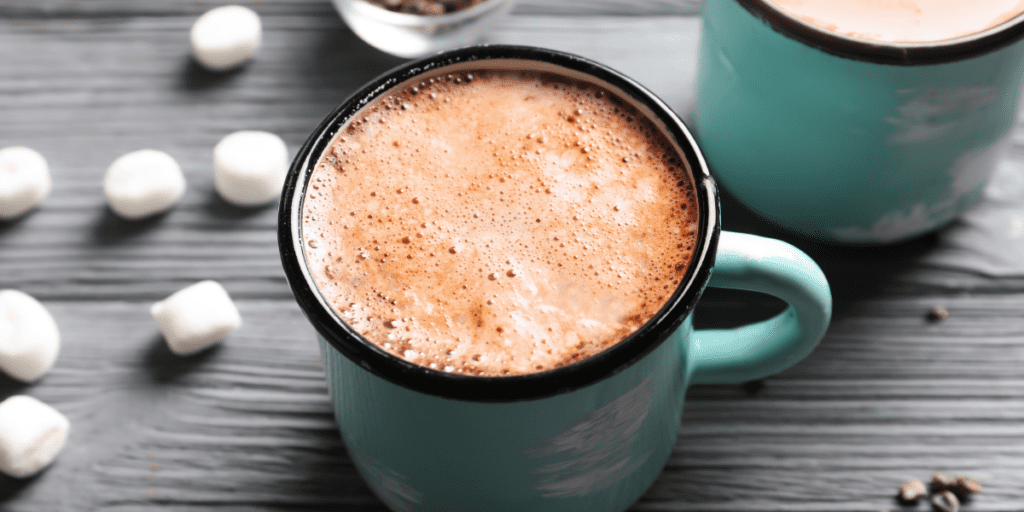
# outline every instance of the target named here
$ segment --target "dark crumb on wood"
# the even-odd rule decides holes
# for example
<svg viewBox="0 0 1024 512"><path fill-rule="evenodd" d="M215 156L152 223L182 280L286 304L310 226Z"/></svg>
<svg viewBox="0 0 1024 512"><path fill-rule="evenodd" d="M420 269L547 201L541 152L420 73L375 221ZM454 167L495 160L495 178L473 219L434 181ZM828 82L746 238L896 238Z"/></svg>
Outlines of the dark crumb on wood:
<svg viewBox="0 0 1024 512"><path fill-rule="evenodd" d="M948 318L949 314L950 314L948 308L944 306L935 306L930 309L928 313L928 319L932 321L937 321L942 320Z"/></svg>
<svg viewBox="0 0 1024 512"><path fill-rule="evenodd" d="M743 390L749 395L753 395L756 394L764 388L765 384L764 379L758 379L743 383L742 386Z"/></svg>

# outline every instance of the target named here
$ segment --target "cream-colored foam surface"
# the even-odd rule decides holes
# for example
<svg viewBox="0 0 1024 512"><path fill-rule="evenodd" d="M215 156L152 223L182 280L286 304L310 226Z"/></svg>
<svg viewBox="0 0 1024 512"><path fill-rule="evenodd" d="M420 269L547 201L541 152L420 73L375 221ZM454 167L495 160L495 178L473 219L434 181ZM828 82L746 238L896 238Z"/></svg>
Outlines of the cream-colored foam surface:
<svg viewBox="0 0 1024 512"><path fill-rule="evenodd" d="M859 38L884 42L927 42L947 40L976 33L998 25L1024 12L1024 1L1020 0L767 0L782 9L806 21L832 31Z"/></svg>
<svg viewBox="0 0 1024 512"><path fill-rule="evenodd" d="M509 375L542 371L573 362L614 345L651 318L677 287L688 266L696 237L696 207L690 174L660 133L607 91L537 72L478 71L443 76L380 99L342 131L323 155L308 188L303 210L304 245L312 274L325 297L344 320L376 345L409 361L441 370L476 375Z"/></svg>

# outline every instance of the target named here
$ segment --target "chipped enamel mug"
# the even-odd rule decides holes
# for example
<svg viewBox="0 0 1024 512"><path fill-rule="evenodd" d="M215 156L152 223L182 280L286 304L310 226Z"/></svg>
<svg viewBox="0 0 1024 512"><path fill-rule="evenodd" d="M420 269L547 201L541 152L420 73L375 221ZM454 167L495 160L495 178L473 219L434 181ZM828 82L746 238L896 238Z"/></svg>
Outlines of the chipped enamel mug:
<svg viewBox="0 0 1024 512"><path fill-rule="evenodd" d="M717 188L689 131L668 106L630 78L589 60L549 49L487 45L442 53L392 70L357 92L324 120L295 157L285 185L279 219L279 246L285 273L299 305L317 331L335 416L349 456L373 492L393 511L526 511L624 511L652 485L672 453L681 424L686 388L693 383L738 383L778 373L799 361L817 345L828 325L832 308L829 287L819 267L806 255L787 243L755 236L721 231ZM346 324L318 291L302 250L302 204L309 179L321 154L339 131L368 104L413 80L480 67L545 71L600 85L644 113L673 143L694 182L700 216L694 259L666 306L636 332L602 352L572 364L538 373L505 377L482 377L448 373L409 363L376 347ZM790 307L774 318L732 329L694 330L692 311L706 286L754 290L781 297Z"/></svg>
<svg viewBox="0 0 1024 512"><path fill-rule="evenodd" d="M952 221L979 198L984 185L994 171L1014 119L1024 68L1024 15L988 30L955 39L924 43L881 43L844 36L817 27L776 8L769 0L708 0L704 5L697 92L693 116L695 133L716 179L741 202L774 224L816 240L846 244L882 244L900 241L934 230Z"/></svg>

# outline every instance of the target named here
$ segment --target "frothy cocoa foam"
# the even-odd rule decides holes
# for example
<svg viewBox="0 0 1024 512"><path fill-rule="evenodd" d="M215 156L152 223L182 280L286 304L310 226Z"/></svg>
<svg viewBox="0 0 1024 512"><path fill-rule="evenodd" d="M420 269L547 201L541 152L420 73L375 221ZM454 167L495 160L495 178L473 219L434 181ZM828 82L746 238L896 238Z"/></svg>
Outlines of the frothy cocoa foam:
<svg viewBox="0 0 1024 512"><path fill-rule="evenodd" d="M780 8L808 22L832 31L863 39L886 42L930 42L947 40L969 35L997 26L1024 12L1024 0L768 0Z"/></svg>
<svg viewBox="0 0 1024 512"><path fill-rule="evenodd" d="M613 94L597 87L541 72L481 70L426 78L374 101L341 130L319 160L306 192L303 209L303 241L310 270L321 292L344 321L378 347L413 363L446 372L493 376L525 374L556 368L585 358L616 344L653 317L678 286L690 262L697 235L697 208L691 177L674 149L653 126Z"/></svg>

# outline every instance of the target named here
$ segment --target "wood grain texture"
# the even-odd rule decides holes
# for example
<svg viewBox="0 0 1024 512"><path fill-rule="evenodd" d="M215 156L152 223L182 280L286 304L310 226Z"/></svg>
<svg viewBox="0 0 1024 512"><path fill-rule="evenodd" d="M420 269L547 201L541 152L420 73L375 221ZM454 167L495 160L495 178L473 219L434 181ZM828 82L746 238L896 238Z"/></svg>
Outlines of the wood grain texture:
<svg viewBox="0 0 1024 512"><path fill-rule="evenodd" d="M43 300L61 326L64 346L55 369L31 387L0 377L0 397L23 392L49 402L71 418L72 437L54 467L26 482L0 477L0 510L5 512L104 511L383 511L356 473L337 434L311 328L292 300L276 255L276 208L238 209L219 200L212 191L211 149L223 135L238 129L263 129L281 134L293 152L326 113L364 82L402 61L367 47L345 28L326 1L294 0L251 2L264 15L265 43L255 63L228 75L210 75L189 61L186 34L196 14L221 2L157 0L0 0L0 147L21 143L42 150L51 165L56 187L41 209L15 222L0 223L0 288L18 288ZM760 222L728 197L723 198L725 228L781 237L810 252L827 272L836 300L834 322L821 346L807 359L751 392L739 386L702 386L691 390L678 443L666 470L632 511L900 511L892 496L900 482L939 470L978 476L986 488L964 511L1024 511L1024 314L1024 130L1012 133L1013 146L980 204L947 230L893 247L837 249L794 238ZM488 42L540 45L583 54L638 78L684 116L691 108L699 25L694 2L617 0L549 2L520 0L514 14L487 36ZM216 350L181 359L168 352L148 312L149 304L198 279L219 279L238 303L245 323ZM180 161L190 186L180 205L166 215L141 223L124 223L105 208L101 176L114 157L144 147L166 150ZM778 302L764 296L710 290L696 313L699 326L735 324L779 310ZM935 304L949 307L949 319L930 323L925 314Z"/></svg>
<svg viewBox="0 0 1024 512"><path fill-rule="evenodd" d="M1018 483L1024 469L1021 423L1024 418L1024 381L1017 364L1024 355L1020 309L1024 297L925 296L865 299L835 322L827 338L812 356L751 394L736 386L703 386L691 390L681 435L666 471L633 510L872 510L892 506L891 496L899 482L908 478L926 478L935 470L976 475L985 482L985 493L975 500L980 510L1020 510L1024 494ZM148 313L149 302L46 301L66 337L57 367L36 386L2 382L3 393L27 392L57 407L71 418L74 433L56 465L29 482L0 479L3 510L181 510L213 508L228 510L380 510L380 506L357 476L337 436L312 330L292 301L243 299L239 304L245 324L215 350L185 359L169 353ZM924 313L937 302L948 306L952 316L941 322L927 322Z"/></svg>

